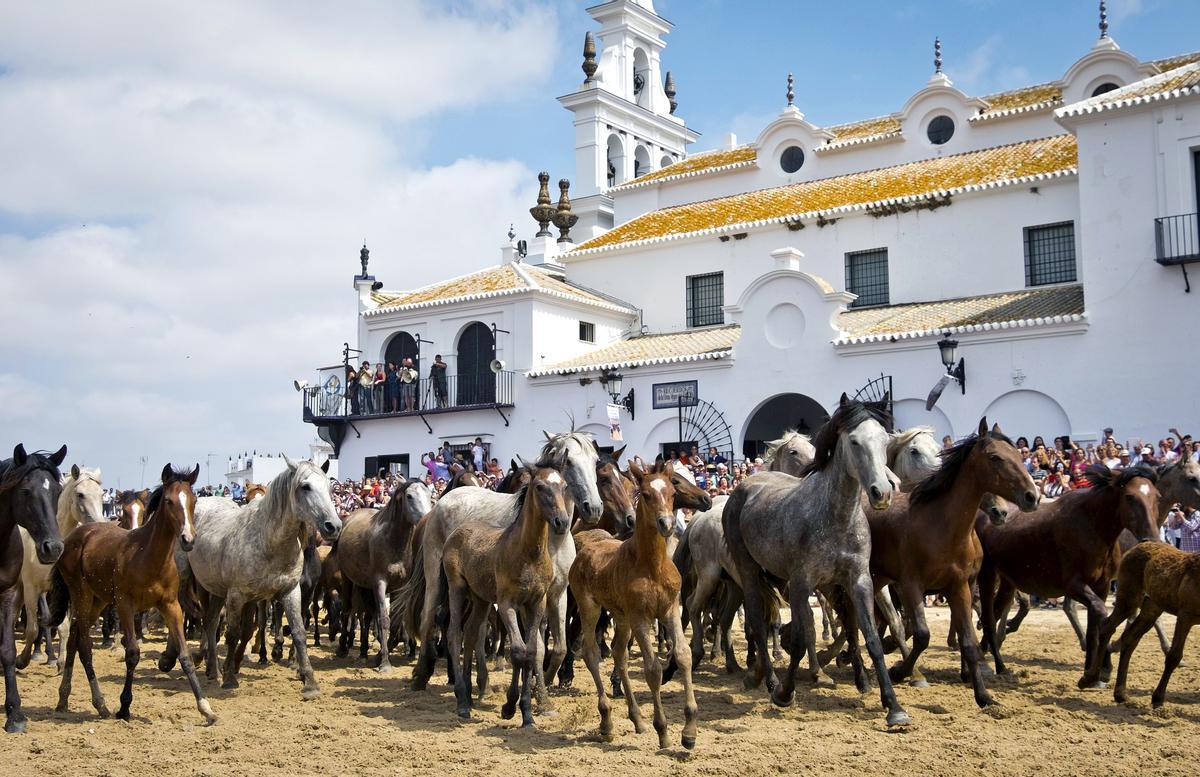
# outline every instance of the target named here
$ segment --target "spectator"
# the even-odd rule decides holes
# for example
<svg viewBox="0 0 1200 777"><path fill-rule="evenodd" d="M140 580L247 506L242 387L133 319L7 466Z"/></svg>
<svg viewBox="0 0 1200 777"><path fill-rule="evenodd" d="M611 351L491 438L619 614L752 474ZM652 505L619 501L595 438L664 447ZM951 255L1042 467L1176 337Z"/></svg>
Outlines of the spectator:
<svg viewBox="0 0 1200 777"><path fill-rule="evenodd" d="M382 363L376 363L375 368L372 394L377 412L386 412L386 405L384 404L385 396L386 373Z"/></svg>
<svg viewBox="0 0 1200 777"><path fill-rule="evenodd" d="M399 372L397 367L394 362L388 362L385 373L386 379L386 407L393 413L399 412L399 400L400 396L399 379Z"/></svg>
<svg viewBox="0 0 1200 777"><path fill-rule="evenodd" d="M1064 466L1060 461L1055 467L1046 477L1042 487L1043 495L1049 498L1057 498L1070 489L1064 480Z"/></svg>
<svg viewBox="0 0 1200 777"><path fill-rule="evenodd" d="M375 414L375 410L373 392L374 374L368 361L363 361L360 370L357 375L357 381L360 412L365 415Z"/></svg>
<svg viewBox="0 0 1200 777"><path fill-rule="evenodd" d="M399 377L401 401L405 412L413 412L416 408L416 394L419 374L415 371L412 358L405 358L399 371Z"/></svg>
<svg viewBox="0 0 1200 777"><path fill-rule="evenodd" d="M473 462L473 471L480 473L484 473L484 464L487 451L480 437L476 437L472 446L471 451Z"/></svg>
<svg viewBox="0 0 1200 777"><path fill-rule="evenodd" d="M1181 507L1171 512L1168 521L1168 525L1179 533L1175 544L1179 549L1189 553L1195 553L1200 552L1200 511L1196 510L1187 513L1187 508Z"/></svg>
<svg viewBox="0 0 1200 777"><path fill-rule="evenodd" d="M447 399L448 395L447 386L447 365L443 360L441 354L436 354L433 363L430 368L429 378L432 384L436 402L438 408L443 408L447 407Z"/></svg>

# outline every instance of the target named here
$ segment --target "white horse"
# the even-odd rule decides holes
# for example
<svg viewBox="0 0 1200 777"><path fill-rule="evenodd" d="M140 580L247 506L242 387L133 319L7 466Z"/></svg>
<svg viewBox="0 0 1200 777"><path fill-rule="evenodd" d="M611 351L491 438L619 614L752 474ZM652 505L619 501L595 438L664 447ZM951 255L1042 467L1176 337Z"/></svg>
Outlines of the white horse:
<svg viewBox="0 0 1200 777"><path fill-rule="evenodd" d="M184 548L186 570L209 595L204 617L208 678L217 680L217 636L221 607L225 605L228 626L223 688L238 688L237 676L246 640L243 635L252 604L281 597L304 684L303 697L310 700L320 694L308 656L299 585L303 567L303 543L310 527L329 540L336 539L342 526L331 497L327 462L319 468L309 461L295 461L285 456L287 468L271 482L264 497L243 506L223 497L207 497L197 500L195 540L192 548ZM171 644L160 660L160 669L167 672L174 663L178 648Z"/></svg>
<svg viewBox="0 0 1200 777"><path fill-rule="evenodd" d="M400 607L404 611L409 634L421 642L420 658L413 672L412 688L423 690L434 671L437 653L435 619L437 608L446 593L441 567L444 542L454 530L468 521L477 521L498 527L506 526L516 518L516 495L497 493L483 488L461 488L445 493L428 515L419 546L414 547L414 569L400 595ZM598 459L592 436L584 432L573 431L556 435L544 433L547 439L536 466L557 468L567 482L576 514L586 523L595 524L601 516L602 501L598 491L596 470ZM547 596L546 616L554 645L549 666L543 670L543 654L536 657L535 670L539 709L549 709L544 679L547 674L553 676L566 654L566 624L568 575L576 554L573 536L569 532L563 535L550 534L550 553L555 566L555 578ZM419 553L421 567L415 563Z"/></svg>
<svg viewBox="0 0 1200 777"><path fill-rule="evenodd" d="M24 558L21 570L21 581L26 619L25 632L25 646L17 661L17 668L24 668L32 661L40 660L41 656L32 652L39 634L44 631L47 665L57 666L57 660L49 630L40 626L37 614L39 598L50 591L53 565L39 563L32 536L23 528L18 526L24 549ZM63 541L79 524L105 522L102 501L101 469L88 470L73 464L70 474L65 478L57 507L57 519Z"/></svg>

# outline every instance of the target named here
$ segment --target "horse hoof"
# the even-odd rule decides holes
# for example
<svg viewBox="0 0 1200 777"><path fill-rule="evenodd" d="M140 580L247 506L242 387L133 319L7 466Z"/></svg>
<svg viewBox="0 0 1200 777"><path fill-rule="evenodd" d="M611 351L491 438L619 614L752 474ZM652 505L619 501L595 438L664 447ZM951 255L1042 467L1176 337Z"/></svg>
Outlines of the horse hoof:
<svg viewBox="0 0 1200 777"><path fill-rule="evenodd" d="M794 692L783 693L782 686L778 686L771 692L770 696L772 703L780 707L787 707L791 706L794 700Z"/></svg>
<svg viewBox="0 0 1200 777"><path fill-rule="evenodd" d="M5 724L4 728L7 733L25 733L27 729L27 721L23 718L19 720L8 719Z"/></svg>
<svg viewBox="0 0 1200 777"><path fill-rule="evenodd" d="M320 688L314 685L303 688L302 699L306 701L314 700L320 697L321 693Z"/></svg>
<svg viewBox="0 0 1200 777"><path fill-rule="evenodd" d="M976 699L977 704L981 709L993 706L998 706L998 702L994 698L989 695L985 695Z"/></svg>
<svg viewBox="0 0 1200 777"><path fill-rule="evenodd" d="M30 658L22 655L17 657L15 664L15 668L18 670L24 670L28 666L30 662Z"/></svg>
<svg viewBox="0 0 1200 777"><path fill-rule="evenodd" d="M640 721L634 721L635 734L643 734L646 732L646 728L644 724Z"/></svg>
<svg viewBox="0 0 1200 777"><path fill-rule="evenodd" d="M1124 691L1119 689L1114 691L1114 702L1123 704L1127 701L1127 697Z"/></svg>
<svg viewBox="0 0 1200 777"><path fill-rule="evenodd" d="M375 671L380 674L389 674L392 672L393 668L389 663L385 663L375 667Z"/></svg>
<svg viewBox="0 0 1200 777"><path fill-rule="evenodd" d="M1086 686L1087 689L1098 690L1102 690L1108 688L1108 683L1102 680L1097 680Z"/></svg>
<svg viewBox="0 0 1200 777"><path fill-rule="evenodd" d="M890 680L894 683L898 683L904 680L908 676L900 665L889 668L888 672Z"/></svg>
<svg viewBox="0 0 1200 777"><path fill-rule="evenodd" d="M836 683L833 678L823 672L817 672L814 680L816 687L831 688L836 687Z"/></svg>
<svg viewBox="0 0 1200 777"><path fill-rule="evenodd" d="M266 656L259 656L256 663L261 666L269 665L269 661Z"/></svg>
<svg viewBox="0 0 1200 777"><path fill-rule="evenodd" d="M889 727L901 727L911 725L911 717L903 710L896 710L887 715L886 722Z"/></svg>
<svg viewBox="0 0 1200 777"><path fill-rule="evenodd" d="M681 743L684 748L690 750L694 749L696 741L696 738L693 736L688 736L684 735L681 740Z"/></svg>
<svg viewBox="0 0 1200 777"><path fill-rule="evenodd" d="M106 705L101 705L97 707L97 714L103 719L110 718L111 714Z"/></svg>
<svg viewBox="0 0 1200 777"><path fill-rule="evenodd" d="M231 690L238 689L240 685L239 681L235 678L232 677L222 682L221 688L225 690Z"/></svg>
<svg viewBox="0 0 1200 777"><path fill-rule="evenodd" d="M130 721L130 710L122 708L116 713L115 718L120 720Z"/></svg>
<svg viewBox="0 0 1200 777"><path fill-rule="evenodd" d="M979 667L981 674L985 676L993 676L997 673L991 667L984 663L980 661Z"/></svg>
<svg viewBox="0 0 1200 777"><path fill-rule="evenodd" d="M928 688L929 684L927 680L923 679L915 679L910 682L910 686L914 688Z"/></svg>
<svg viewBox="0 0 1200 777"><path fill-rule="evenodd" d="M469 708L465 709L461 709L457 710L457 714L460 719L464 721L469 721L471 717Z"/></svg>
<svg viewBox="0 0 1200 777"><path fill-rule="evenodd" d="M515 716L516 707L515 703L506 703L501 707L501 715L502 719L507 720L511 719Z"/></svg>

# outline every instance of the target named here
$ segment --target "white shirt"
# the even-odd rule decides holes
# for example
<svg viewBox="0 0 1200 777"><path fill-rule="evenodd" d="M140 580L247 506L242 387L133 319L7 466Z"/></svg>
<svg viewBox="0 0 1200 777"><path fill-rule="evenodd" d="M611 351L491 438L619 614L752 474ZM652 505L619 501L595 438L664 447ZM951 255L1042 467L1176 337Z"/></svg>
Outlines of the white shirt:
<svg viewBox="0 0 1200 777"><path fill-rule="evenodd" d="M472 447L472 453L475 465L477 470L481 470L483 465L484 451L483 446L478 444Z"/></svg>

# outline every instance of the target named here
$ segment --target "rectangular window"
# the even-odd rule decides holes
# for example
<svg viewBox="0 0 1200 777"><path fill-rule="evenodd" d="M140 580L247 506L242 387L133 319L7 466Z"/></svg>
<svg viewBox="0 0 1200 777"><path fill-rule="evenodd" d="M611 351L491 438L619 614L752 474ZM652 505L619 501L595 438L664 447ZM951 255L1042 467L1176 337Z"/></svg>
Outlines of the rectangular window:
<svg viewBox="0 0 1200 777"><path fill-rule="evenodd" d="M1025 268L1026 286L1036 286L1050 284L1075 282L1077 278L1074 232L1073 221L1025 228L1024 233Z"/></svg>
<svg viewBox="0 0 1200 777"><path fill-rule="evenodd" d="M593 343L595 342L595 327L594 323L581 321L579 323L579 340L584 342Z"/></svg>
<svg viewBox="0 0 1200 777"><path fill-rule="evenodd" d="M686 278L687 286L686 305L687 311L687 323L689 327L698 327L723 324L723 271L701 275L690 276Z"/></svg>
<svg viewBox="0 0 1200 777"><path fill-rule="evenodd" d="M847 291L857 295L857 299L851 303L851 307L881 306L889 303L888 249L884 248L847 253L845 257L845 283Z"/></svg>

